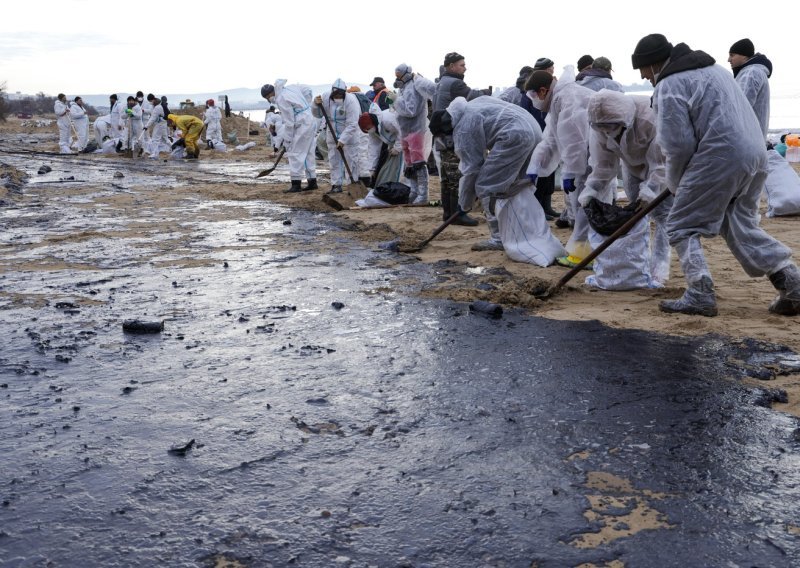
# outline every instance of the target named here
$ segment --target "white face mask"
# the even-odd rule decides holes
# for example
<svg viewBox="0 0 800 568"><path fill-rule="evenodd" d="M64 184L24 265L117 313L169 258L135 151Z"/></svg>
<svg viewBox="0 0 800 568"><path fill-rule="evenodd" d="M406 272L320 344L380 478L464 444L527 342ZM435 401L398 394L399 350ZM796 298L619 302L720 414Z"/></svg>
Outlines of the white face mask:
<svg viewBox="0 0 800 568"><path fill-rule="evenodd" d="M538 95L536 91L528 90L530 91L526 91L526 95L531 101L533 107L539 111L543 111L546 103L546 99L544 100L539 99Z"/></svg>
<svg viewBox="0 0 800 568"><path fill-rule="evenodd" d="M376 135L376 130L373 126L373 128L368 129L366 133L369 135Z"/></svg>
<svg viewBox="0 0 800 568"><path fill-rule="evenodd" d="M651 65L650 67L653 74L653 83L655 84L658 80L661 70L658 71L660 72L655 72L654 67Z"/></svg>
<svg viewBox="0 0 800 568"><path fill-rule="evenodd" d="M610 137L615 138L623 131L624 125L619 123L595 123L591 125L595 130L606 135Z"/></svg>

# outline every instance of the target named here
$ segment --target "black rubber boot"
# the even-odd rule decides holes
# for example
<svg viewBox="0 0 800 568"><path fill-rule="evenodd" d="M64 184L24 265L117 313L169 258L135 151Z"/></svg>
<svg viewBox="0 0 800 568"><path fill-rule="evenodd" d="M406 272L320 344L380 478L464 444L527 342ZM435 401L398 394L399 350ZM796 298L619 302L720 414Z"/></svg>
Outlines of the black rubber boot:
<svg viewBox="0 0 800 568"><path fill-rule="evenodd" d="M337 193L342 193L342 186L340 185L332 185L330 190L326 193L330 194Z"/></svg>
<svg viewBox="0 0 800 568"><path fill-rule="evenodd" d="M365 177L360 177L359 180L360 181L364 184L364 186L368 188L372 187L371 183L372 179L370 176L363 176Z"/></svg>
<svg viewBox="0 0 800 568"><path fill-rule="evenodd" d="M459 214L457 218L452 222L453 225L468 226L473 227L479 224L478 220L470 217L466 212L462 211L459 206L458 210Z"/></svg>
<svg viewBox="0 0 800 568"><path fill-rule="evenodd" d="M294 193L301 192L302 190L301 184L301 180L291 180L291 187L285 190L284 189L284 193Z"/></svg>
<svg viewBox="0 0 800 568"><path fill-rule="evenodd" d="M552 219L556 219L560 217L560 212L556 211L552 208L552 193L548 193L542 197L540 202L544 211L546 216L552 217Z"/></svg>
<svg viewBox="0 0 800 568"><path fill-rule="evenodd" d="M318 187L316 178L309 178L307 186L302 190L306 191L319 189Z"/></svg>
<svg viewBox="0 0 800 568"><path fill-rule="evenodd" d="M773 285L779 292L779 296L770 304L769 311L776 314L789 316L800 315L800 272L795 265L790 265L785 268L769 276L769 278Z"/></svg>
<svg viewBox="0 0 800 568"><path fill-rule="evenodd" d="M443 210L442 220L445 221L453 214L454 210L452 206L452 201L450 192L446 190L442 190L441 195L441 202Z"/></svg>

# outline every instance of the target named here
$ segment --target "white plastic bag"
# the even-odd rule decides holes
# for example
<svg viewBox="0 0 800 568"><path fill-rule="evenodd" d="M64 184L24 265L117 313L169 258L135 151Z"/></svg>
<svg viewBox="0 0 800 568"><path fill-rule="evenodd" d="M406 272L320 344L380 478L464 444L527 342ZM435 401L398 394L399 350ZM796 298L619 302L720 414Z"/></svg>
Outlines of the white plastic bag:
<svg viewBox="0 0 800 568"><path fill-rule="evenodd" d="M240 151L245 151L256 146L258 144L255 142L249 142L244 144L235 146L235 150Z"/></svg>
<svg viewBox="0 0 800 568"><path fill-rule="evenodd" d="M533 264L543 267L551 265L557 257L566 255L566 251L560 241L552 234L543 210L534 194L534 185L530 185L509 199L497 199L495 206L495 211L498 221L500 234L506 254L514 261Z"/></svg>
<svg viewBox="0 0 800 568"><path fill-rule="evenodd" d="M766 217L800 214L800 178L789 163L774 150L768 150L768 174L765 185L768 209L767 209Z"/></svg>
<svg viewBox="0 0 800 568"><path fill-rule="evenodd" d="M585 283L590 286L606 290L628 290L644 288L658 288L663 287L653 280L650 273L650 251L649 218L643 218L625 235L619 238L597 257L594 261L593 267L594 273L586 278ZM608 238L589 228L589 241L593 250L598 247Z"/></svg>
<svg viewBox="0 0 800 568"><path fill-rule="evenodd" d="M392 205L387 202L382 200L374 196L372 188L370 189L367 195L362 199L356 200L355 204L362 208L379 207L387 207Z"/></svg>
<svg viewBox="0 0 800 568"><path fill-rule="evenodd" d="M94 152L96 153L109 154L116 154L116 149L117 139L108 139L103 141L100 148Z"/></svg>

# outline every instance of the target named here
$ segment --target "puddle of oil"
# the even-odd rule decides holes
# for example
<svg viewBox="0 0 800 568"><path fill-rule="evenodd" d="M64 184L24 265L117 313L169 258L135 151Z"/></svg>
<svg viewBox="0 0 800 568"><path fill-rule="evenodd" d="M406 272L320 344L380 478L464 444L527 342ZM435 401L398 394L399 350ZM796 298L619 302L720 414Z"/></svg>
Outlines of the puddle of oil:
<svg viewBox="0 0 800 568"><path fill-rule="evenodd" d="M15 210L2 213L15 224L2 242L0 388L0 520L0 557L19 564L102 565L214 565L219 562L328 565L609 565L624 560L639 566L664 555L690 563L693 557L681 544L685 534L736 535L752 547L731 549L726 539L710 538L703 546L708 558L780 564L780 555L765 539L791 554L796 538L782 521L800 513L792 498L799 465L794 452L779 451L794 423L759 408L739 408L748 395L730 383L713 380L715 367L698 355L704 342L607 329L595 323L547 322L510 311L500 321L469 317L467 305L408 298L398 283L435 277L423 266L380 264L386 257L345 240L321 217L259 202L177 200L153 204L159 190L149 184L120 197L109 190L53 194L46 187L31 187ZM165 322L161 334L131 336L121 329L126 318ZM606 523L615 531L586 549L565 544L576 538L595 539L585 525ZM203 164L194 175L223 178L228 167L244 176L244 166ZM321 253L315 247L324 231L335 237ZM599 557L624 542L623 559ZM664 498L665 494L691 494L694 501ZM686 531L665 530L678 522ZM130 216L132 202L142 209Z"/></svg>

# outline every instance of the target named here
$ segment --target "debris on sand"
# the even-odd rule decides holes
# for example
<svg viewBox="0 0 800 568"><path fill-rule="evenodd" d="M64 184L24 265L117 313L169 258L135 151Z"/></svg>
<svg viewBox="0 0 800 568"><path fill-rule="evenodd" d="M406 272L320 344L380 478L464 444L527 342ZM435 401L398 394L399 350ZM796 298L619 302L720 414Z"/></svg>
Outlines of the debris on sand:
<svg viewBox="0 0 800 568"><path fill-rule="evenodd" d="M503 312L503 308L498 304L493 303L481 300L477 300L469 305L470 312L477 313L492 318L497 319L502 318Z"/></svg>
<svg viewBox="0 0 800 568"><path fill-rule="evenodd" d="M192 439L188 442L180 445L173 446L168 450L168 454L180 456L185 456L190 449L195 445L195 439Z"/></svg>
<svg viewBox="0 0 800 568"><path fill-rule="evenodd" d="M127 333L136 334L153 334L160 333L164 328L164 321L127 320L123 321L123 331Z"/></svg>

